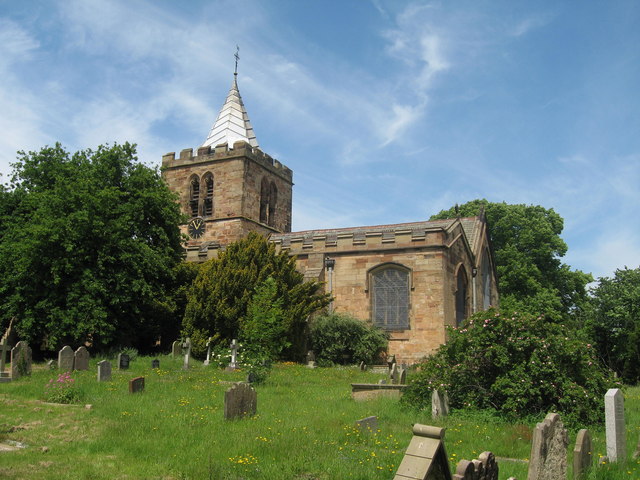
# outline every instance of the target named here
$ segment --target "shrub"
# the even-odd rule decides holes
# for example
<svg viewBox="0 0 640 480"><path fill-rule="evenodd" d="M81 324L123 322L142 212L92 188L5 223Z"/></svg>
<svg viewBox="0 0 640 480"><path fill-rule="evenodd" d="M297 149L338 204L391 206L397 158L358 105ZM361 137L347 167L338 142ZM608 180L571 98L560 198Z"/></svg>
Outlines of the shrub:
<svg viewBox="0 0 640 480"><path fill-rule="evenodd" d="M44 396L45 401L53 403L70 404L79 402L81 397L80 392L75 384L75 380L71 376L71 372L64 372L66 373L59 374L57 379L50 379L48 383L45 386Z"/></svg>
<svg viewBox="0 0 640 480"><path fill-rule="evenodd" d="M374 326L348 315L335 313L316 317L311 323L310 328L311 343L319 365L344 364L364 362L371 364L387 348L388 340L386 333Z"/></svg>
<svg viewBox="0 0 640 480"><path fill-rule="evenodd" d="M581 338L577 332L569 331L562 325L548 322L542 317L516 313L509 314L491 309L474 315L462 328L450 328L448 343L441 346L435 354L424 361L403 397L404 402L420 407L428 407L431 402L431 394L434 389L447 391L452 408L466 408L492 409L510 418L519 418L553 411L561 414L565 424L573 426L600 422L603 416L602 399L607 389L617 384L600 365L593 347Z"/></svg>

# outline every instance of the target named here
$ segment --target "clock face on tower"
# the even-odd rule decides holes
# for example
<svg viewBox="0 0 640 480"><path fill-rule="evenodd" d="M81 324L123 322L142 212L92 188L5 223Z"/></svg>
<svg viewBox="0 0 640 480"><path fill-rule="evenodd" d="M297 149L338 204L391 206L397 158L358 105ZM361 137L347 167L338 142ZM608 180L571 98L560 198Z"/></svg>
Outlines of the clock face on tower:
<svg viewBox="0 0 640 480"><path fill-rule="evenodd" d="M205 230L205 223L203 219L199 217L196 217L191 220L188 225L188 232L191 237L195 239L200 238L204 234Z"/></svg>

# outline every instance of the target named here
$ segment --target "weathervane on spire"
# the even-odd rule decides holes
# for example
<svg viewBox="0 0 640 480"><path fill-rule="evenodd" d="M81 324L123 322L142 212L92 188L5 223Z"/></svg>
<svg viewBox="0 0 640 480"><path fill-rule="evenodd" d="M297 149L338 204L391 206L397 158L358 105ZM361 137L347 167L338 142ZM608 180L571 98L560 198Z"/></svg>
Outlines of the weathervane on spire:
<svg viewBox="0 0 640 480"><path fill-rule="evenodd" d="M235 60L235 68L234 75L238 76L237 75L238 60L240 59L239 54L239 47L240 46L236 45L236 53L234 54Z"/></svg>

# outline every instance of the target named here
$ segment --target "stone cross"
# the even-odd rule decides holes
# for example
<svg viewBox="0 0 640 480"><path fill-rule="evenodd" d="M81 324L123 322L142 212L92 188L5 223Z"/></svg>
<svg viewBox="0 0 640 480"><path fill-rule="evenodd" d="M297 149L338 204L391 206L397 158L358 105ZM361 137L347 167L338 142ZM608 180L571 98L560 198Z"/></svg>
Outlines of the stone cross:
<svg viewBox="0 0 640 480"><path fill-rule="evenodd" d="M567 454L568 438L567 431L564 427L558 414L554 413L549 413L543 422L537 424L533 432L532 445L527 480L550 480L565 479L567 475Z"/></svg>
<svg viewBox="0 0 640 480"><path fill-rule="evenodd" d="M246 416L252 416L256 414L257 408L257 394L254 388L246 383L238 383L226 391L224 397L224 418L229 420Z"/></svg>
<svg viewBox="0 0 640 480"><path fill-rule="evenodd" d="M11 378L14 380L26 375L30 375L32 367L32 352L26 341L19 341L11 351Z"/></svg>
<svg viewBox="0 0 640 480"><path fill-rule="evenodd" d="M88 351L83 345L75 351L74 356L74 370L88 370L89 366L89 360L90 356Z"/></svg>
<svg viewBox="0 0 640 480"><path fill-rule="evenodd" d="M427 479L448 480L452 478L447 456L445 450L443 439L444 440L445 429L426 425L416 424L413 427L413 436L395 475L394 480L423 480Z"/></svg>
<svg viewBox="0 0 640 480"><path fill-rule="evenodd" d="M231 370L235 370L237 367L237 358L238 344L236 339L233 339L231 345L230 344L231 354L231 361L228 368Z"/></svg>
<svg viewBox="0 0 640 480"><path fill-rule="evenodd" d="M206 358L204 362L204 365L207 366L210 364L211 356L211 349L212 345L213 337L209 337L209 338L206 345L207 347L207 351Z"/></svg>
<svg viewBox="0 0 640 480"><path fill-rule="evenodd" d="M103 360L97 363L97 381L100 382L107 381L111 381L112 369L111 363L107 360Z"/></svg>
<svg viewBox="0 0 640 480"><path fill-rule="evenodd" d="M74 368L74 353L70 346L65 346L59 351L58 358L58 368L61 370L71 372Z"/></svg>
<svg viewBox="0 0 640 480"><path fill-rule="evenodd" d="M581 429L578 433L573 453L573 476L574 480L580 480L585 478L592 464L592 445L591 436L588 429Z"/></svg>
<svg viewBox="0 0 640 480"><path fill-rule="evenodd" d="M449 412L449 407L448 396L445 391L445 393L441 395L437 389L432 392L432 418L435 419L440 418L438 417L448 416Z"/></svg>
<svg viewBox="0 0 640 480"><path fill-rule="evenodd" d="M606 440L607 456L610 462L622 461L626 461L626 435L624 413L624 400L623 395L620 389L609 389L605 395L605 418Z"/></svg>
<svg viewBox="0 0 640 480"><path fill-rule="evenodd" d="M183 344L183 351L184 355L183 368L184 370L188 370L190 366L190 362L191 342L190 337L187 337L184 343Z"/></svg>

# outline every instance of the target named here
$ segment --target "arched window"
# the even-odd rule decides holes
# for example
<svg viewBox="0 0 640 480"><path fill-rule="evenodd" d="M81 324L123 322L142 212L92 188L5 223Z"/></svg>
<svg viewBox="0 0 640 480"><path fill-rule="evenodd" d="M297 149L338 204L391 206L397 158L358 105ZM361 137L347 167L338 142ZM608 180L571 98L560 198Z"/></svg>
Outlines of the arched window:
<svg viewBox="0 0 640 480"><path fill-rule="evenodd" d="M198 215L200 194L200 182L198 177L195 175L190 178L189 206L189 210L192 217L197 217Z"/></svg>
<svg viewBox="0 0 640 480"><path fill-rule="evenodd" d="M468 278L465 270L463 266L459 267L456 279L455 308L456 312L456 325L459 326L464 322L468 314L467 304L468 290Z"/></svg>
<svg viewBox="0 0 640 480"><path fill-rule="evenodd" d="M372 308L372 320L375 325L386 330L405 330L409 328L409 312L410 272L407 268L393 264L386 264L375 268L370 273L370 285Z"/></svg>
<svg viewBox="0 0 640 480"><path fill-rule="evenodd" d="M277 201L277 197L278 193L274 182L271 181L269 191L268 214L268 225L273 226L275 225L275 213Z"/></svg>
<svg viewBox="0 0 640 480"><path fill-rule="evenodd" d="M203 212L204 216L213 216L213 202L214 182L213 177L211 173L207 173L203 178L203 181L205 189L204 193Z"/></svg>
<svg viewBox="0 0 640 480"><path fill-rule="evenodd" d="M264 177L261 182L260 197L260 204L259 221L266 224L268 221L269 194L269 190L270 186L266 177Z"/></svg>
<svg viewBox="0 0 640 480"><path fill-rule="evenodd" d="M491 267L489 257L488 250L485 249L483 254L481 272L481 277L483 285L483 307L486 311L491 305L491 294L492 284Z"/></svg>

